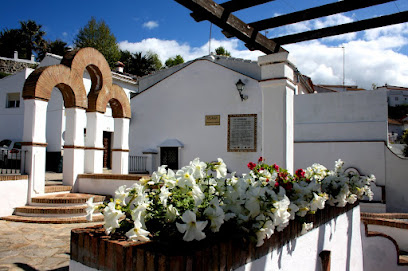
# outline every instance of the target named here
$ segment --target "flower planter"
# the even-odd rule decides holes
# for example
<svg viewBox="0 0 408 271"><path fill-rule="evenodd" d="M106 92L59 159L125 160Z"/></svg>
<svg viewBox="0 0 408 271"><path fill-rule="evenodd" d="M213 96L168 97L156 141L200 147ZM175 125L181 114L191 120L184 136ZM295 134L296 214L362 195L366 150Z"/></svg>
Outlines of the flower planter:
<svg viewBox="0 0 408 271"><path fill-rule="evenodd" d="M215 240L210 238L197 242L183 242L181 246L177 244L165 244L153 241L145 242L131 242L112 236L106 236L102 225L92 227L72 230L71 235L71 257L70 270L90 270L94 269L103 270L233 270L253 262L276 250L280 249L289 243L293 245L301 234L303 223L294 219L282 232L276 232L261 246L256 248L255 243L244 242L242 238L227 238L221 236ZM340 222L347 227L343 233L349 236L340 236L339 241L348 242L347 248L351 250L354 245L350 243L352 234L359 233L360 229L354 225L359 225L359 216L358 201L354 205L350 204L343 208L327 206L325 209L317 211L315 215L307 215L304 221L313 222L313 228L317 228L326 224L336 223L338 217L347 212L346 223ZM308 255L314 262L318 261L320 250L313 255ZM323 265L330 261L330 257L322 257ZM357 210L358 217L353 213ZM339 253L346 253L344 250ZM333 249L338 246L333 245Z"/></svg>

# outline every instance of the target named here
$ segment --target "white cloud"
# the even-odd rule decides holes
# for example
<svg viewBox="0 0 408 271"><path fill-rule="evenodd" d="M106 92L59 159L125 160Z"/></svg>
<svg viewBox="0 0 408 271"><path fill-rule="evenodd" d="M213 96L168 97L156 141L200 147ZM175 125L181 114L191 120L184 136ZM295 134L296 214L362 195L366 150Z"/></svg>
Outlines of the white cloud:
<svg viewBox="0 0 408 271"><path fill-rule="evenodd" d="M145 39L139 42L132 43L127 41L123 41L119 43L120 50L127 50L133 53L138 52L145 52L151 51L157 53L163 63L169 58L180 54L184 59L186 61L192 60L209 54L209 44L208 42L199 47L192 47L186 43L180 43L174 40L162 40L155 38L148 38L150 39ZM211 39L211 51L214 52L215 48L222 46L228 51L230 52L233 57L256 60L258 59L256 58L264 53L257 51L252 52L248 50L238 50L239 41L237 39L225 40L219 40Z"/></svg>
<svg viewBox="0 0 408 271"><path fill-rule="evenodd" d="M67 32L63 32L62 34L65 38L66 36L67 38L68 34Z"/></svg>
<svg viewBox="0 0 408 271"><path fill-rule="evenodd" d="M156 21L147 21L149 22L145 22L143 25L144 28L153 29L158 27L159 25L160 24Z"/></svg>
<svg viewBox="0 0 408 271"><path fill-rule="evenodd" d="M408 87L408 56L402 53L402 49L408 49L408 24L403 24L365 31L357 37L355 33L352 40L342 40L342 43L332 41L330 46L324 43L329 39L318 40L283 46L290 52L289 56L291 61L295 64L301 73L311 77L315 84L341 84L343 80L343 51L339 46L345 46L345 83L369 89L373 83L380 85L388 84ZM131 43L123 40L119 45L121 49L136 52L140 51L145 52L152 51L158 53L162 62L179 54L187 61L207 55L210 51L208 42L196 48L187 43L181 43L175 40L162 40L155 38L149 38L136 43ZM264 53L257 51L241 50L237 39L223 40L212 40L211 41L211 51L222 45L234 57L255 60ZM340 16L336 20L346 20Z"/></svg>

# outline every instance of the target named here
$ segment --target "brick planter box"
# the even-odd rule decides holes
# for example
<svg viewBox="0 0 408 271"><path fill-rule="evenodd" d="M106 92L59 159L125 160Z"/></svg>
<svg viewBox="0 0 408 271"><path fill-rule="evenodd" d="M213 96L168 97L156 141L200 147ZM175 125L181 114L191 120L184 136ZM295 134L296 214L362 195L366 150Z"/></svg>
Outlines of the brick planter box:
<svg viewBox="0 0 408 271"><path fill-rule="evenodd" d="M200 242L190 243L183 243L183 247L175 245L151 241L144 243L131 242L110 237L105 235L102 225L87 228L71 230L71 263L70 270L78 270L71 265L81 263L81 270L91 269L108 270L221 270L232 270L254 261L283 246L299 236L302 229L302 222L292 221L282 232L276 232L260 247L256 247L254 243L245 242L241 239L237 238L226 239L221 236L215 240L204 240ZM314 228L323 225L358 206L358 203L343 208L331 207L327 206L324 210L320 210L314 215L307 215L306 222L313 222ZM330 257L322 257L323 266L330 261ZM311 257L319 257L319 255L311 255Z"/></svg>

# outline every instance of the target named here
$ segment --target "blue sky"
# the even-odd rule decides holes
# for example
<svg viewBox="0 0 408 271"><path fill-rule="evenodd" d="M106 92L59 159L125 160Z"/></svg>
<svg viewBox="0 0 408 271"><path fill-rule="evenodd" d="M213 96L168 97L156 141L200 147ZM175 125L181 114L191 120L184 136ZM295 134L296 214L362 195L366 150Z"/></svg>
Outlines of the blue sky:
<svg viewBox="0 0 408 271"><path fill-rule="evenodd" d="M163 61L178 54L189 60L208 54L210 22L197 23L189 15L190 11L173 0L140 1L142 0L112 2L114 1L74 0L68 2L52 1L13 1L9 0L2 5L3 11L0 17L0 28L18 28L20 21L31 19L42 25L47 34L46 38L52 40L61 39L71 45L80 28L86 25L91 17L105 20L114 34L121 48L133 51L155 51ZM346 84L355 84L369 89L372 83L379 85L388 84L408 86L408 23L389 27L330 38L284 46L290 53L291 60L296 64L301 72L311 77L315 83L330 84L340 84L342 80L343 50L335 47L345 46ZM328 26L408 10L408 0L398 0L393 2L355 11L279 28L266 34L270 37ZM250 22L336 1L319 0L302 1L296 0L276 0L269 3L234 13L244 21ZM262 52L248 52L241 42L235 39L226 39L217 27L213 25L212 38L212 51L219 46L223 46L233 54L231 56L256 60Z"/></svg>

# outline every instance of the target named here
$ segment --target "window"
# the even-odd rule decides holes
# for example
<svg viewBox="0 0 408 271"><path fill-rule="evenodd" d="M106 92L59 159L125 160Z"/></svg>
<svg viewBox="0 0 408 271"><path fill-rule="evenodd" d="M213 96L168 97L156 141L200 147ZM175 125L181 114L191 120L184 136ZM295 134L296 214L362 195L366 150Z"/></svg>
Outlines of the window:
<svg viewBox="0 0 408 271"><path fill-rule="evenodd" d="M398 97L395 97L395 101L398 101L399 100Z"/></svg>
<svg viewBox="0 0 408 271"><path fill-rule="evenodd" d="M8 93L7 96L7 101L6 108L19 108L20 106L20 93Z"/></svg>

